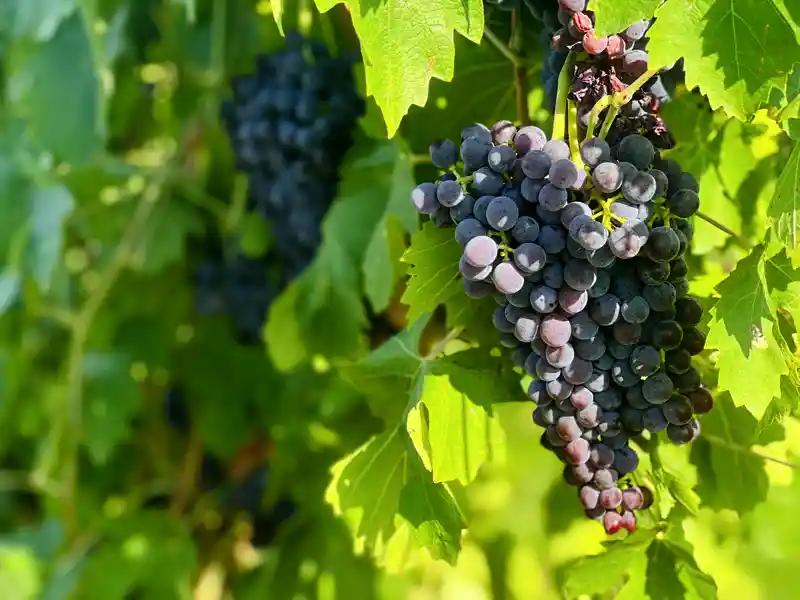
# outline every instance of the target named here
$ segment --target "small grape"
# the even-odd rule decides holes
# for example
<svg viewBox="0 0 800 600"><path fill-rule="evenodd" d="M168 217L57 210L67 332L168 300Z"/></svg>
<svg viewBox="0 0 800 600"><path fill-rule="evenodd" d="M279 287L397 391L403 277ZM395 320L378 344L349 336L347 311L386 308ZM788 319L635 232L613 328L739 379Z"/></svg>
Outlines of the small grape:
<svg viewBox="0 0 800 600"><path fill-rule="evenodd" d="M536 338L539 329L540 321L539 317L532 315L526 315L516 320L513 324L513 332L516 338L521 342L526 343L530 343Z"/></svg>
<svg viewBox="0 0 800 600"><path fill-rule="evenodd" d="M611 194L616 192L622 186L623 176L619 166L617 163L607 161L599 164L592 172L592 180L594 187L605 194Z"/></svg>
<svg viewBox="0 0 800 600"><path fill-rule="evenodd" d="M557 314L549 314L542 320L540 330L540 337L547 345L557 347L562 346L568 342L571 336L571 326L569 321L561 315Z"/></svg>
<svg viewBox="0 0 800 600"><path fill-rule="evenodd" d="M622 139L617 149L617 156L618 160L630 163L638 169L643 171L649 168L655 155L655 149L652 143L648 139L641 135L637 134L631 134ZM638 54L634 58L642 58ZM632 54L639 51L633 51Z"/></svg>
<svg viewBox="0 0 800 600"><path fill-rule="evenodd" d="M692 355L696 355L702 352L705 348L706 338L705 334L695 327L686 327L683 331L683 339L681 343L681 347L686 350Z"/></svg>
<svg viewBox="0 0 800 600"><path fill-rule="evenodd" d="M710 391L703 387L698 387L698 388L685 394L692 406L693 412L696 414L706 414L714 407L714 400Z"/></svg>
<svg viewBox="0 0 800 600"><path fill-rule="evenodd" d="M560 210L567 205L569 196L567 191L558 187L551 183L548 183L542 187L539 193L538 199L540 206L546 210L554 212Z"/></svg>
<svg viewBox="0 0 800 600"><path fill-rule="evenodd" d="M612 325L619 319L621 304L619 298L612 294L607 294L591 302L590 313L592 319L599 325L608 326Z"/></svg>
<svg viewBox="0 0 800 600"><path fill-rule="evenodd" d="M547 142L547 137L543 130L534 126L526 126L519 129L514 136L514 145L518 155L522 156L532 150L542 150Z"/></svg>
<svg viewBox="0 0 800 600"><path fill-rule="evenodd" d="M561 189L567 189L574 185L578 179L578 168L572 160L567 158L554 161L549 170L549 179L551 184Z"/></svg>
<svg viewBox="0 0 800 600"><path fill-rule="evenodd" d="M646 410L643 416L643 424L646 430L652 433L658 433L666 428L668 424L660 407L651 407L650 409Z"/></svg>
<svg viewBox="0 0 800 600"><path fill-rule="evenodd" d="M488 153L487 158L488 164L490 169L499 174L504 174L510 172L513 168L517 159L516 152L509 146L502 145L492 148Z"/></svg>
<svg viewBox="0 0 800 600"><path fill-rule="evenodd" d="M546 142L542 148L542 151L549 156L552 162L562 159L570 159L570 152L568 144L562 140L553 139Z"/></svg>
<svg viewBox="0 0 800 600"><path fill-rule="evenodd" d="M585 485L580 488L579 495L580 501L584 508L589 510L594 509L599 505L601 491L592 485Z"/></svg>
<svg viewBox="0 0 800 600"><path fill-rule="evenodd" d="M696 191L689 189L680 189L667 200L667 206L672 214L679 217L688 218L695 214L698 210L700 205L699 197Z"/></svg>
<svg viewBox="0 0 800 600"><path fill-rule="evenodd" d="M486 216L489 226L498 231L506 231L511 230L516 223L519 217L519 209L513 200L505 196L500 196L493 199L487 207Z"/></svg>
<svg viewBox="0 0 800 600"><path fill-rule="evenodd" d="M430 144L429 151L432 163L440 169L446 170L455 165L458 160L458 148L452 140L446 139Z"/></svg>
<svg viewBox="0 0 800 600"><path fill-rule="evenodd" d="M525 281L521 273L512 263L506 262L502 262L493 268L492 279L497 290L504 294L513 294L519 291L523 288Z"/></svg>
<svg viewBox="0 0 800 600"><path fill-rule="evenodd" d="M517 129L511 121L503 120L499 120L491 127L492 140L494 143L499 145L508 144L512 142L517 132Z"/></svg>
<svg viewBox="0 0 800 600"><path fill-rule="evenodd" d="M612 510L618 508L622 503L622 491L615 486L604 490L600 493L599 503L608 510Z"/></svg>
<svg viewBox="0 0 800 600"><path fill-rule="evenodd" d="M487 231L483 225L476 219L472 218L468 218L458 223L455 229L455 239L461 246L465 246L470 240L479 236L486 236Z"/></svg>
<svg viewBox="0 0 800 600"><path fill-rule="evenodd" d="M544 268L547 258L547 254L539 245L532 243L525 243L517 247L514 251L514 262L521 272L529 274L537 272Z"/></svg>
<svg viewBox="0 0 800 600"><path fill-rule="evenodd" d="M437 198L437 185L432 183L422 183L413 190L411 196L411 200L412 204L417 211L423 214L432 215L439 209L440 205Z"/></svg>
<svg viewBox="0 0 800 600"><path fill-rule="evenodd" d="M594 137L587 140L581 145L580 152L581 157L584 163L591 168L596 168L602 163L607 162L611 160L611 149L607 142L601 138Z"/></svg>
<svg viewBox="0 0 800 600"><path fill-rule="evenodd" d="M671 424L667 427L667 435L672 442L676 444L681 445L692 442L699 437L700 431L700 424L696 419L692 419L687 425L678 426Z"/></svg>
<svg viewBox="0 0 800 600"><path fill-rule="evenodd" d="M473 281L484 281L491 275L492 269L491 265L484 267L476 267L469 264L462 255L459 262L459 270L466 280Z"/></svg>
<svg viewBox="0 0 800 600"><path fill-rule="evenodd" d="M493 264L497 257L498 253L498 247L495 241L490 237L483 235L479 235L469 240L464 247L464 259L471 265L477 267L485 267Z"/></svg>
<svg viewBox="0 0 800 600"><path fill-rule="evenodd" d="M511 235L514 240L520 244L537 241L540 229L538 222L533 217L527 216L520 216L511 231Z"/></svg>

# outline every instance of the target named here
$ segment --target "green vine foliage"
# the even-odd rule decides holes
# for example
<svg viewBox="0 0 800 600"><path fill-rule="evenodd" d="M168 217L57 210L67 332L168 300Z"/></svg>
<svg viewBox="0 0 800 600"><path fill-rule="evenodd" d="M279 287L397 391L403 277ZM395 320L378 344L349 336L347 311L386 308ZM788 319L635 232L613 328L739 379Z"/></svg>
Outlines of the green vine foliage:
<svg viewBox="0 0 800 600"><path fill-rule="evenodd" d="M654 15L649 58L658 66L684 57L686 83L662 112L679 144L669 154L700 181L703 212L716 223L697 220L691 263L691 292L707 306L708 348L700 358L704 378L714 385L718 406L703 419L703 435L689 448L653 443L642 454L640 476L656 495L636 534L610 539L581 513L556 461L540 446L519 372L500 352L489 318L493 305L467 299L457 278L460 250L448 231L421 224L407 199L413 186L436 175L426 156L430 141L457 137L465 124L508 119L552 127L539 77L543 58L536 21L517 13L485 13L481 0L5 0L0 1L0 465L0 588L6 600L371 599L786 599L798 597L800 542L800 356L797 344L800 302L800 13L792 0L728 2L721 0L591 0L600 34ZM361 52L357 75L368 107L341 171L338 196L322 224L323 239L314 261L270 306L259 347L238 345L225 318L198 318L193 311L193 268L204 240L215 238L253 255L274 243L270 228L246 213L247 182L237 171L218 115L232 77L252 71L256 55L283 47L283 32L299 29L337 52ZM266 547L252 544L248 516L226 512L222 498L266 460L270 471L263 506L291 496L297 508ZM188 431L172 429L165 417L164 395L177 381L190 399ZM213 487L201 483L204 455L224 466Z"/></svg>

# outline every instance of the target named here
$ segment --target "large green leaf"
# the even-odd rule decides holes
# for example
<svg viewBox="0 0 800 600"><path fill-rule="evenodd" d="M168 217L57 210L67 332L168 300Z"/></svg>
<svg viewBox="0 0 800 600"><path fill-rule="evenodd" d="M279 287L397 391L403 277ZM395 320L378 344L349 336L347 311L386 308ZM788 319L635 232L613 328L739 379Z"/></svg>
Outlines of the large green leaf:
<svg viewBox="0 0 800 600"><path fill-rule="evenodd" d="M85 389L84 424L85 433L83 441L93 461L100 464L108 461L117 445L127 438L131 420L140 406L140 397L138 385L130 375L130 361L120 355L90 354L85 357L84 364Z"/></svg>
<svg viewBox="0 0 800 600"><path fill-rule="evenodd" d="M12 60L12 74L9 84L13 112L27 120L27 132L31 139L53 153L57 159L75 163L86 162L98 154L103 147L106 133L103 118L101 80L95 66L89 36L80 15L75 14L62 22L52 38L35 46Z"/></svg>
<svg viewBox="0 0 800 600"><path fill-rule="evenodd" d="M653 532L640 532L623 541L607 543L605 551L599 554L582 558L574 562L570 562L560 570L563 580L563 587L566 597L572 599L582 595L605 594L623 582L627 573L642 566L644 562L644 554L653 537Z"/></svg>
<svg viewBox="0 0 800 600"><path fill-rule="evenodd" d="M476 378L450 361L436 365L433 373L424 378L418 402L427 409L427 428L417 429L411 434L417 448L426 447L430 456L430 465L434 480L438 482L456 480L465 485L474 479L480 467L487 461L500 462L505 458L505 437L499 424L491 409L491 402L500 400L500 394L493 394L501 388L491 370L487 370L484 377Z"/></svg>
<svg viewBox="0 0 800 600"><path fill-rule="evenodd" d="M736 406L745 406L758 418L762 417L773 398L780 395L781 375L787 374L789 370L781 349L773 333L775 317L769 301L769 293L763 273L764 247L759 246L737 264L736 268L717 288L720 298L712 309L707 346L719 350L719 388L730 392Z"/></svg>
<svg viewBox="0 0 800 600"><path fill-rule="evenodd" d="M89 600L124 600L135 590L150 598L183 598L190 588L197 564L195 545L182 524L165 513L146 511L141 511L109 521L105 526L103 541L92 554L86 567L80 597Z"/></svg>
<svg viewBox="0 0 800 600"><path fill-rule="evenodd" d="M768 200L775 166L772 153L758 161L752 139L758 134L756 127L727 119L720 111L712 113L703 97L681 91L663 110L663 114L677 140L677 146L664 154L679 163L684 170L693 174L700 184L701 209L733 230L746 236L761 235L761 216L757 207ZM730 236L700 219L695 219L696 232L692 250L695 254L703 255L730 242Z"/></svg>
<svg viewBox="0 0 800 600"><path fill-rule="evenodd" d="M800 51L795 33L774 0L737 0L734 4L727 0L669 0L657 11L657 19L649 34L651 39L648 47L652 66L667 66L684 56L687 87L698 87L708 96L712 108L722 108L730 115L745 120L754 113L760 102L765 100L772 86L782 87Z"/></svg>
<svg viewBox="0 0 800 600"><path fill-rule="evenodd" d="M595 28L597 36L605 36L624 31L628 26L642 19L650 19L662 0L592 0L590 7L595 14Z"/></svg>
<svg viewBox="0 0 800 600"><path fill-rule="evenodd" d="M798 222L800 207L800 141L794 143L794 148L784 167L767 214L773 221L772 225L776 235L783 243L793 248L797 247L797 237L799 226Z"/></svg>
<svg viewBox="0 0 800 600"><path fill-rule="evenodd" d="M45 42L52 38L63 20L69 17L77 8L77 0L31 0L15 4L16 13L13 20L13 31L15 38L28 37L37 41Z"/></svg>
<svg viewBox="0 0 800 600"><path fill-rule="evenodd" d="M391 228L397 223L402 230L413 228L407 195L410 190L410 165L398 142L363 140L351 150L344 168L338 198L326 216L323 225L323 241L313 264L285 290L271 308L265 334L269 351L274 363L282 370L290 370L314 354L340 358L356 358L366 347L365 332L367 320L361 298L363 286L376 307L384 308L390 298L399 274L395 269L399 252L392 240ZM400 201L402 195L406 195L404 207Z"/></svg>
<svg viewBox="0 0 800 600"><path fill-rule="evenodd" d="M404 521L412 527L414 538L420 547L427 548L436 556L454 562L460 547L460 531L465 526L461 512L452 496L443 485L433 483L428 472L419 463L420 459L413 453L408 453L408 444L401 429L395 428L372 438L363 446L334 465L332 480L326 493L326 499L333 507L336 513L342 515L351 527L357 544L365 544L372 554L382 555Z"/></svg>
<svg viewBox="0 0 800 600"><path fill-rule="evenodd" d="M411 245L403 257L403 261L411 265L409 272L410 278L401 301L409 307L408 318L410 322L416 321L422 314L433 311L439 304L444 304L454 297L465 295L458 270L459 261L462 251L454 238L452 228L437 228L430 223L426 223L419 232L412 236Z"/></svg>
<svg viewBox="0 0 800 600"><path fill-rule="evenodd" d="M769 485L763 458L751 451L752 446L757 443L758 421L743 407L735 407L727 395L722 395L718 400L714 410L702 419L703 434L707 440L694 451L698 472L698 491L703 505L715 510L732 509L741 514L751 511L766 497Z"/></svg>
<svg viewBox="0 0 800 600"><path fill-rule="evenodd" d="M436 2L425 0L345 0L360 41L366 69L367 93L375 98L383 113L388 135L393 137L402 119L412 104L423 106L427 101L429 80L434 77L448 82L454 75L454 30L476 43L483 36L483 8L481 0L440 0ZM319 10L324 13L340 2L340 0L315 0Z"/></svg>
<svg viewBox="0 0 800 600"><path fill-rule="evenodd" d="M388 306L401 274L399 260L404 248L404 234L417 230L417 214L409 200L410 193L414 186L412 167L407 153L399 144L386 141L379 144L371 155L353 163L350 169L344 171L342 175L342 194L368 194L376 204L385 203L384 213L375 227L364 256L363 266L365 292L375 312L382 312Z"/></svg>

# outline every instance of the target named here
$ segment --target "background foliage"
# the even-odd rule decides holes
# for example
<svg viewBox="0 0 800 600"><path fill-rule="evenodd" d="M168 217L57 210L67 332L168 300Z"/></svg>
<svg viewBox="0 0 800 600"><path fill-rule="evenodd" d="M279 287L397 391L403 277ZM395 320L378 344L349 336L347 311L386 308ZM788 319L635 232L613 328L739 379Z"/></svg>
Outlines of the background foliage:
<svg viewBox="0 0 800 600"><path fill-rule="evenodd" d="M515 74L526 73L530 119L548 126L538 74L543 56L535 20L523 20L524 63L514 64L485 35L508 39L508 15L498 12L486 24L480 0L316 0L316 6L301 0L3 0L0 4L2 67L0 160L0 588L9 600L85 598L442 598L794 598L800 583L797 512L800 507L797 320L800 316L800 249L800 12L791 0L728 3L721 0L592 0L599 30L610 31L657 12L649 48L655 65L685 57L686 84L663 112L679 144L670 154L701 183L703 211L738 233L734 237L702 221L696 224L691 291L710 308L703 376L715 384L718 401L693 449L654 445L644 471L657 496L647 527L624 541L606 542L602 529L582 518L556 464L539 445L517 375L498 352L481 303L468 301L455 278L459 251L447 231L419 227L407 194L431 170L423 158L432 139L456 136L466 123L515 117ZM340 50L361 50L359 76L370 104L344 168L338 198L323 223L323 241L314 263L271 305L262 347L240 347L223 318L200 318L194 313L192 271L209 238L222 237L247 250L257 227L243 210L248 183L236 172L217 114L231 77L252 70L256 54L282 47L281 30L299 28ZM288 493L299 507L269 548L255 552L246 519L222 517L218 492L235 488L269 454L267 506ZM186 389L192 426L185 435L165 422L164 391L174 384ZM195 483L203 451L227 465L211 490Z"/></svg>

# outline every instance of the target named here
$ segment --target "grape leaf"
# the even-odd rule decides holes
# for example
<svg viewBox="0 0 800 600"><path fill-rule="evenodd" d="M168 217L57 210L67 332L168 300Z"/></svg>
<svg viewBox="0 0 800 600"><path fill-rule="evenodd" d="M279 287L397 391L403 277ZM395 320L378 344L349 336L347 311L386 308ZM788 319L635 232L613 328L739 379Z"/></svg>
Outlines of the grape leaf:
<svg viewBox="0 0 800 600"><path fill-rule="evenodd" d="M676 160L684 170L693 174L699 182L702 210L722 222L735 231L743 231L745 222L753 220L754 207L759 194L764 192L766 186L760 186L756 191L748 191L747 184L753 176L769 170L758 164L753 152L751 132L745 124L726 119L723 114L710 112L706 100L697 95L684 92L676 95L673 101L664 106L663 114L678 142L675 148L665 153L666 157ZM702 255L713 249L725 246L731 240L727 234L701 220L695 219L696 234L692 250L695 254Z"/></svg>
<svg viewBox="0 0 800 600"><path fill-rule="evenodd" d="M646 550L653 538L654 532L639 532L622 541L605 544L606 550L602 553L572 561L560 569L559 573L563 579L563 588L567 597L572 598L582 595L605 594L623 581L627 573L641 565Z"/></svg>
<svg viewBox="0 0 800 600"><path fill-rule="evenodd" d="M363 137L350 151L343 167L344 175L337 198L325 217L322 229L323 240L314 262L302 275L288 286L270 308L265 334L268 350L275 365L282 371L289 371L314 354L340 358L357 357L366 347L365 330L368 323L361 297L361 288L368 284L371 298L379 304L388 301L397 278L387 261L392 258L388 240L375 232L397 217L404 227L412 227L411 216L400 204L400 195L410 187L410 166L396 142L370 140ZM377 263L371 254L386 252ZM375 273L376 268L386 269L388 273ZM406 196L405 204L411 207Z"/></svg>
<svg viewBox="0 0 800 600"><path fill-rule="evenodd" d="M28 197L28 210L29 214L27 225L29 229L26 258L27 271L31 273L40 288L44 291L49 290L53 273L60 259L63 242L63 224L74 208L74 199L66 187L59 185L31 189Z"/></svg>
<svg viewBox="0 0 800 600"><path fill-rule="evenodd" d="M690 88L699 87L708 98L713 108L722 108L730 115L743 120L754 114L760 102L766 99L772 86L781 87L800 50L794 31L773 0L744 0L734 3L722 0L670 0L662 5L657 12L657 20L649 32L650 40L648 47L652 66L664 66L672 64L683 56L685 60L686 85Z"/></svg>
<svg viewBox="0 0 800 600"><path fill-rule="evenodd" d="M681 521L674 521L668 529L662 541L665 547L674 554L677 562L676 569L680 581L689 593L689 597L696 597L702 600L717 600L717 584L711 576L701 571L694 557L693 546L686 540Z"/></svg>
<svg viewBox="0 0 800 600"><path fill-rule="evenodd" d="M715 409L702 418L703 434L700 439L704 441L693 456L704 460L694 460L698 467L698 482L697 490L703 504L715 510L732 509L741 514L751 511L766 497L769 484L763 458L751 452L750 448L757 442L758 422L744 407L736 407L727 394L718 396Z"/></svg>
<svg viewBox="0 0 800 600"><path fill-rule="evenodd" d="M481 0L441 0L435 3L424 0L345 0L360 42L365 65L368 95L374 96L383 113L389 138L395 134L403 117L413 103L422 107L427 101L429 80L433 77L447 81L452 80L454 69L454 30L474 42L479 42L483 34L483 6ZM328 11L342 0L315 0L320 12Z"/></svg>
<svg viewBox="0 0 800 600"><path fill-rule="evenodd" d="M95 69L90 42L81 17L75 14L59 25L55 34L49 41L35 45L31 52L23 54L13 65L9 85L12 110L27 121L29 137L52 152L57 159L75 163L86 162L102 150L106 134L102 114L102 97L100 77Z"/></svg>
<svg viewBox="0 0 800 600"><path fill-rule="evenodd" d="M15 13L13 19L13 35L18 38L27 37L40 42L46 42L54 36L60 24L76 10L77 6L76 0L31 0L15 4Z"/></svg>
<svg viewBox="0 0 800 600"><path fill-rule="evenodd" d="M107 462L116 446L127 437L131 420L139 408L140 400L138 385L130 376L130 362L124 356L105 354L88 354L84 360L85 395L84 410L84 432L83 441L93 461L99 465Z"/></svg>
<svg viewBox="0 0 800 600"><path fill-rule="evenodd" d="M412 527L414 537L418 545L428 549L434 558L446 560L449 564L455 564L460 546L461 530L466 527L465 520L447 487L443 485L431 485L428 474L418 460L411 460L409 467L409 480L400 494L399 511Z"/></svg>
<svg viewBox="0 0 800 600"><path fill-rule="evenodd" d="M273 16L275 20L276 24L281 35L284 35L283 22L283 0L270 0L271 7Z"/></svg>
<svg viewBox="0 0 800 600"><path fill-rule="evenodd" d="M463 288L458 271L458 266L462 250L454 238L452 229L437 228L428 222L424 224L421 230L412 236L411 245L402 258L403 262L412 265L409 270L410 277L401 302L409 306L408 322L415 322L422 314L433 311L437 306L446 302L458 294L464 295Z"/></svg>
<svg viewBox="0 0 800 600"><path fill-rule="evenodd" d="M166 199L157 204L153 209L146 226L141 242L131 260L132 266L145 272L154 272L159 271L183 259L186 239L190 236L202 234L205 229L202 217L190 206ZM134 209L134 203L128 203L130 210Z"/></svg>
<svg viewBox="0 0 800 600"><path fill-rule="evenodd" d="M647 558L646 577L646 591L651 598L683 598L685 594L685 588L677 576L677 560L675 555L667 545L659 540L654 540L648 547L646 553Z"/></svg>
<svg viewBox="0 0 800 600"><path fill-rule="evenodd" d="M468 375L468 381L483 386L483 394L476 394L474 389L457 388L459 374L464 376L452 362L448 366L438 365L434 372L447 374L425 376L419 401L428 410L427 431L414 433L424 435L430 454L430 463L434 482L457 480L465 486L476 477L479 468L484 462L502 460L505 450L505 437L498 421L491 411L491 403L482 404L481 400L490 399L494 388L493 379L488 373L481 380Z"/></svg>
<svg viewBox="0 0 800 600"><path fill-rule="evenodd" d="M410 194L414 186L412 167L407 151L398 142L384 141L377 144L375 150L364 159L353 162L351 166L343 172L341 186L346 192L352 184L358 191L385 202L385 210L376 225L364 255L363 266L365 292L376 312L382 312L388 305L402 271L398 271L400 254L404 248L404 234L417 230L417 214L409 200Z"/></svg>
<svg viewBox="0 0 800 600"><path fill-rule="evenodd" d="M768 215L772 220L772 228L778 238L785 244L793 248L797 248L797 233L800 226L798 222L800 206L800 141L797 141L789 158L784 167L776 188L773 198L768 211Z"/></svg>
<svg viewBox="0 0 800 600"><path fill-rule="evenodd" d="M258 424L252 420L252 407L270 402L277 403L282 399L282 380L265 360L262 348L237 345L223 323L210 323L196 328L194 335L190 342L181 347L175 358L174 375L186 392L187 404L200 437L207 448L217 456L228 458L232 457ZM218 377L220 372L237 372L237 378L231 379ZM220 402L219 398L227 398L227 402Z"/></svg>
<svg viewBox="0 0 800 600"><path fill-rule="evenodd" d="M88 600L122 600L127 597L137 588L148 597L178 598L181 590L190 588L197 564L196 550L193 541L180 522L172 518L165 512L140 511L104 523L105 535L102 542L92 553L87 563L79 596Z"/></svg>
<svg viewBox="0 0 800 600"><path fill-rule="evenodd" d="M800 572L797 568L796 557L797 540L800 535L800 521L796 517L800 502L800 477L794 475L788 483L771 482L766 501L755 507L754 512L742 520L747 532L746 543L742 543L739 555L742 565L746 565L749 573L756 574L762 597L767 598L777 598L790 589L796 589L800 584ZM797 454L793 450L790 455L792 462L797 463Z"/></svg>
<svg viewBox="0 0 800 600"><path fill-rule="evenodd" d="M595 14L595 30L597 36L605 36L622 32L630 25L640 20L650 19L662 0L592 0L591 7Z"/></svg>
<svg viewBox="0 0 800 600"><path fill-rule="evenodd" d="M762 272L763 246L759 246L738 263L734 271L715 288L721 297L709 313L711 317L707 346L720 351L719 388L730 392L736 406L745 406L758 418L762 417L773 397L780 395L781 375L788 374L788 368L781 350L773 334L774 316L768 300L768 292Z"/></svg>
<svg viewBox="0 0 800 600"><path fill-rule="evenodd" d="M397 514L411 525L414 538L421 547L427 548L435 555L453 562L460 547L460 531L464 525L461 513L452 497L442 484L433 483L428 472L420 465L416 454L409 454L407 444L402 438L402 430L398 427L373 437L361 447L335 464L332 469L333 477L324 497L336 513L344 517L353 532L357 546L365 545L376 557L385 554L394 534L399 532Z"/></svg>
<svg viewBox="0 0 800 600"><path fill-rule="evenodd" d="M368 403L373 413L387 422L395 422L402 417L408 403L409 395L416 384L417 377L423 367L424 359L419 353L420 338L429 321L428 314L398 334L394 336L357 363L342 365L339 370L340 375L358 390L366 394Z"/></svg>

